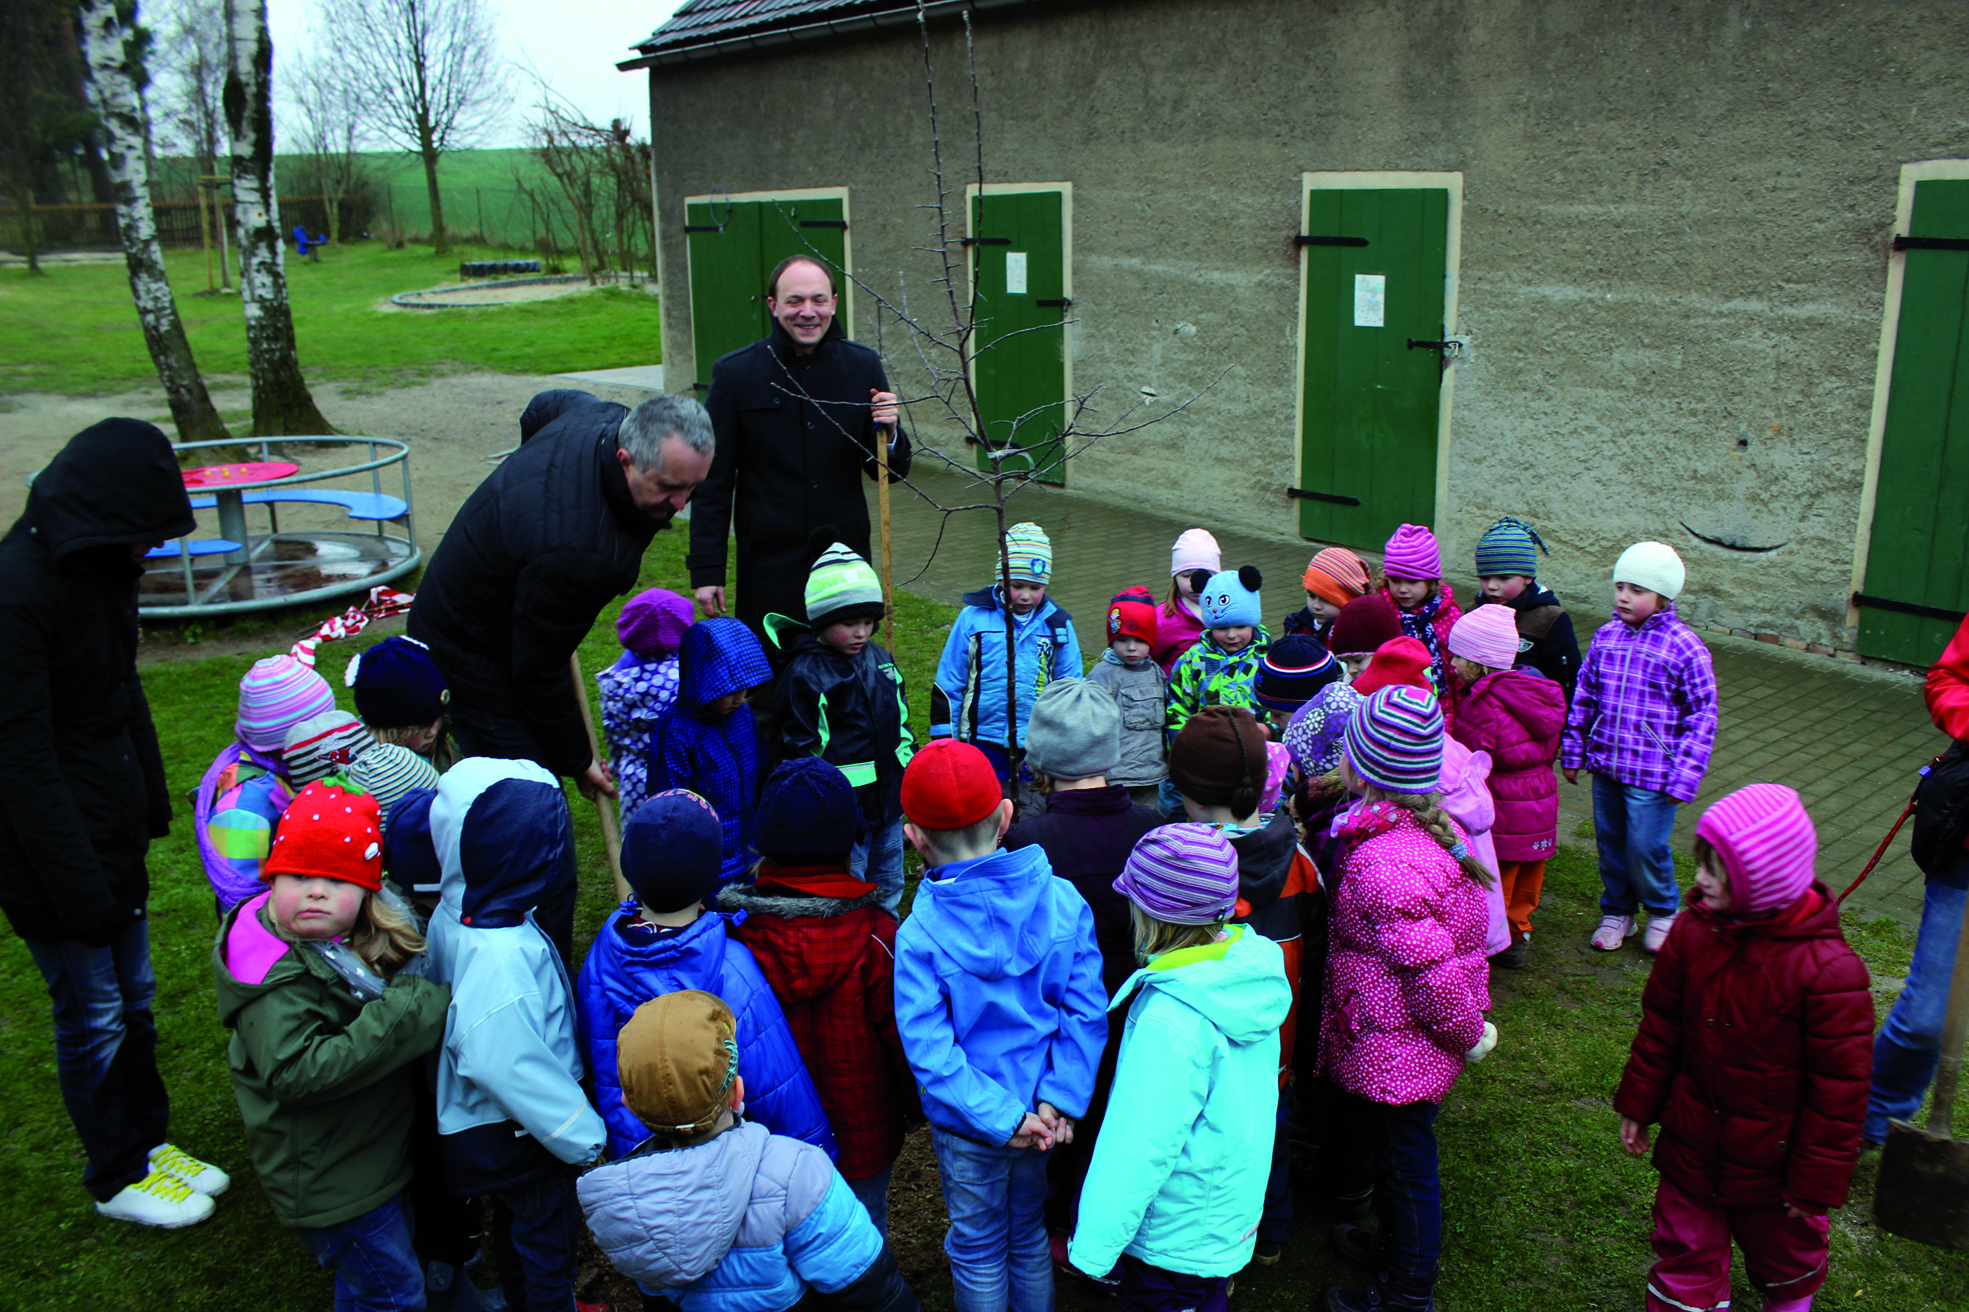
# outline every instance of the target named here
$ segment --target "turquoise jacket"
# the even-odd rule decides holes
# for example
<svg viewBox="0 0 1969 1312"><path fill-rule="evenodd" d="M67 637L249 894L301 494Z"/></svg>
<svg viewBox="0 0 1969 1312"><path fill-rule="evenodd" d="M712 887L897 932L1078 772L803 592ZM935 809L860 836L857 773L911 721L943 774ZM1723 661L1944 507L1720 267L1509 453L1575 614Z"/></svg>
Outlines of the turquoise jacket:
<svg viewBox="0 0 1969 1312"><path fill-rule="evenodd" d="M1117 993L1113 1007L1128 1010L1112 1092L1083 1189L1078 1225L1069 1245L1069 1260L1079 1271L1106 1272L1126 1253L1168 1271L1202 1277L1231 1276L1251 1260L1270 1169L1278 1103L1277 1036L1293 1001L1279 944L1243 926L1232 926L1225 942L1165 953L1132 976Z"/></svg>

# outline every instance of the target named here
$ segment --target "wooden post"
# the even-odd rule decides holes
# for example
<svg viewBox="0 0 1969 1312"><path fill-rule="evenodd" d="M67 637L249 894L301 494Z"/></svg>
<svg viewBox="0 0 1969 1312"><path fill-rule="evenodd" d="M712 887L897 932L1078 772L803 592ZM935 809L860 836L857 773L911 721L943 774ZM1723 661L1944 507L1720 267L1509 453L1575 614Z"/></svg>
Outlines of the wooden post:
<svg viewBox="0 0 1969 1312"><path fill-rule="evenodd" d="M628 900L633 894L621 871L621 837L618 817L607 795L597 793L593 800L596 804L604 841L607 862L613 879L618 902ZM591 759L599 760L601 756L578 653L571 653L569 659L573 691L591 750Z"/></svg>
<svg viewBox="0 0 1969 1312"><path fill-rule="evenodd" d="M887 453L894 430L878 428L876 432L878 469L878 499L880 546L880 565L884 605L888 615L889 631L886 636L891 650L895 648L895 621L892 585L890 473Z"/></svg>
<svg viewBox="0 0 1969 1312"><path fill-rule="evenodd" d="M195 188L198 199L201 239L208 275L208 293L216 293L217 289L208 221L206 192L207 184L203 178L199 178Z"/></svg>

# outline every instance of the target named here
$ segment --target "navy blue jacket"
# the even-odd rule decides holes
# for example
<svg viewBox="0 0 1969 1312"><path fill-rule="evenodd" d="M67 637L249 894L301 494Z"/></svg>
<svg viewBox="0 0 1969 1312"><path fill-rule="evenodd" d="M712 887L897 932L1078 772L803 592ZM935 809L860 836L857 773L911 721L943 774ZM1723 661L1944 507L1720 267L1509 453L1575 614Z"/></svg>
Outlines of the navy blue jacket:
<svg viewBox="0 0 1969 1312"><path fill-rule="evenodd" d="M673 788L689 789L709 802L720 818L723 843L721 886L745 877L756 856L749 847L759 794L762 762L756 718L746 704L721 717L709 710L709 704L734 692L767 683L773 677L760 644L747 627L731 618L713 618L688 626L680 645L680 693L652 732L649 794Z"/></svg>

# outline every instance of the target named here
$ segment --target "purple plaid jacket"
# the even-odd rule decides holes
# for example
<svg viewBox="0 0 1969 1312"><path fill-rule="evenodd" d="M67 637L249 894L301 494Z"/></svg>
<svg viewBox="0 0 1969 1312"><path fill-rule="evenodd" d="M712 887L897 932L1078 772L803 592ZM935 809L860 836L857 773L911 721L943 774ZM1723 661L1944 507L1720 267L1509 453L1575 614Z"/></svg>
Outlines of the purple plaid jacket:
<svg viewBox="0 0 1969 1312"><path fill-rule="evenodd" d="M1708 765L1717 727L1717 693L1709 653L1693 632L1678 620L1672 602L1636 628L1616 619L1597 630L1582 666L1561 743L1560 765L1569 769L1583 768L1626 785L1664 792L1681 802L1692 802Z"/></svg>

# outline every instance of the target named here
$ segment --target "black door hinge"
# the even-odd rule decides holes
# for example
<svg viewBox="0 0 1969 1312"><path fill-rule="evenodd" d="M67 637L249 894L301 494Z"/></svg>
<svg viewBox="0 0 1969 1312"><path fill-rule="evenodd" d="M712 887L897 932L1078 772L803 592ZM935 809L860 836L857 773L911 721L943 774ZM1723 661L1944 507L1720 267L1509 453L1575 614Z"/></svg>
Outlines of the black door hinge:
<svg viewBox="0 0 1969 1312"><path fill-rule="evenodd" d="M1964 619L1964 612L1916 603L1904 602L1855 592L1851 598L1851 603L1855 608L1880 610L1957 623Z"/></svg>
<svg viewBox="0 0 1969 1312"><path fill-rule="evenodd" d="M1034 301L1036 306L1042 308L1069 308L1073 303L1070 298L1045 298Z"/></svg>
<svg viewBox="0 0 1969 1312"><path fill-rule="evenodd" d="M1313 491L1294 487L1286 487L1286 495L1291 499L1302 499L1347 506L1359 506L1363 503L1357 498L1343 495Z"/></svg>
<svg viewBox="0 0 1969 1312"><path fill-rule="evenodd" d="M1893 250L1934 250L1969 251L1969 238L1896 236L1892 243Z"/></svg>
<svg viewBox="0 0 1969 1312"><path fill-rule="evenodd" d="M820 220L800 220L798 226L802 228L837 229L846 230L849 225L845 219L824 219Z"/></svg>
<svg viewBox="0 0 1969 1312"><path fill-rule="evenodd" d="M1351 247L1365 247L1369 245L1368 238L1352 236L1317 235L1294 234L1293 243L1296 247L1318 246Z"/></svg>
<svg viewBox="0 0 1969 1312"><path fill-rule="evenodd" d="M1008 246L1012 244L1012 239L1004 237L965 237L960 239L960 244L964 246Z"/></svg>

